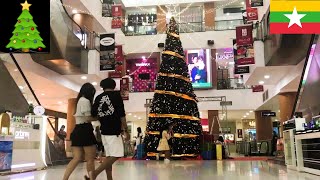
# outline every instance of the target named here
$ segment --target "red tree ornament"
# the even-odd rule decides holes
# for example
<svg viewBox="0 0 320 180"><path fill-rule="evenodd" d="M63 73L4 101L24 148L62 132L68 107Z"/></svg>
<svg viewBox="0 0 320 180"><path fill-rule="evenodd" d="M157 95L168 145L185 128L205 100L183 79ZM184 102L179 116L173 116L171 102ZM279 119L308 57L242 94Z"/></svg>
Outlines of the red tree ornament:
<svg viewBox="0 0 320 180"><path fill-rule="evenodd" d="M22 42L25 43L25 40L23 38Z"/></svg>
<svg viewBox="0 0 320 180"><path fill-rule="evenodd" d="M42 51L42 48L40 47L39 46L38 51Z"/></svg>
<svg viewBox="0 0 320 180"><path fill-rule="evenodd" d="M34 27L32 27L31 29L33 32L34 28Z"/></svg>

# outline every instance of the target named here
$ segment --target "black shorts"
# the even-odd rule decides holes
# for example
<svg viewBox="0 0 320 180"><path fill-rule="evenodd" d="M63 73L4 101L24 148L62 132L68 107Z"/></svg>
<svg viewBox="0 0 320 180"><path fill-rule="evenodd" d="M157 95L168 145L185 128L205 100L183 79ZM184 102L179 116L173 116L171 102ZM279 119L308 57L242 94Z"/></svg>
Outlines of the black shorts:
<svg viewBox="0 0 320 180"><path fill-rule="evenodd" d="M93 127L91 123L86 123L82 124L77 124L74 129L70 136L71 144L71 146L75 146L79 147L96 145L97 144L96 139L93 132Z"/></svg>

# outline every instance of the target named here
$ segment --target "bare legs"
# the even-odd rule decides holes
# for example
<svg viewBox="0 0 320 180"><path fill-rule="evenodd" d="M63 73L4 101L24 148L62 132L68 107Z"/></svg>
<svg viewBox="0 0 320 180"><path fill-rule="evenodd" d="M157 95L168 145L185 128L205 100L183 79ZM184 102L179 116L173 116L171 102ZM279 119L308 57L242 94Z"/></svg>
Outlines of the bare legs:
<svg viewBox="0 0 320 180"><path fill-rule="evenodd" d="M120 158L114 157L107 157L96 170L92 171L89 173L90 179L91 180L95 180L98 175L103 171L106 171L108 179L108 180L112 180L112 167L113 163L119 159Z"/></svg>
<svg viewBox="0 0 320 180"><path fill-rule="evenodd" d="M63 177L63 180L68 180L70 176L79 163L79 162L83 161L84 157L85 157L87 164L87 171L89 172L94 170L95 168L94 164L95 152L96 151L95 146L86 146L84 147L72 147L73 157L73 158L69 163L66 168L66 170Z"/></svg>
<svg viewBox="0 0 320 180"><path fill-rule="evenodd" d="M170 150L166 150L168 151L164 151L165 157L165 159L168 159L169 161L170 157Z"/></svg>
<svg viewBox="0 0 320 180"><path fill-rule="evenodd" d="M73 158L69 163L66 168L66 170L63 177L63 180L68 180L71 174L74 170L80 161L81 162L83 159L84 151L82 147L72 147Z"/></svg>
<svg viewBox="0 0 320 180"><path fill-rule="evenodd" d="M87 170L88 174L95 169L95 165L94 163L96 152L96 146L85 146L87 147L83 147L85 154L86 164L87 162L86 166L87 164Z"/></svg>

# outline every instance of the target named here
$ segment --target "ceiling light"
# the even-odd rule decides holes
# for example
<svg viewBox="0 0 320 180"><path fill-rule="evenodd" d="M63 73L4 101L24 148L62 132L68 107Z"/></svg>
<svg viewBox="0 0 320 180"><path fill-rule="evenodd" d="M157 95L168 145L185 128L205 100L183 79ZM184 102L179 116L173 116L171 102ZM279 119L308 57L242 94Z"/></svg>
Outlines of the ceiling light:
<svg viewBox="0 0 320 180"><path fill-rule="evenodd" d="M260 86L261 85L264 84L264 81L259 81Z"/></svg>
<svg viewBox="0 0 320 180"><path fill-rule="evenodd" d="M62 104L61 100L60 102L59 100L58 104Z"/></svg>
<svg viewBox="0 0 320 180"><path fill-rule="evenodd" d="M280 121L277 119L275 119L275 121Z"/></svg>
<svg viewBox="0 0 320 180"><path fill-rule="evenodd" d="M277 111L280 112L280 110Z"/></svg>
<svg viewBox="0 0 320 180"><path fill-rule="evenodd" d="M81 79L86 80L88 78L86 76L82 76Z"/></svg>
<svg viewBox="0 0 320 180"><path fill-rule="evenodd" d="M134 115L135 118L138 116Z"/></svg>
<svg viewBox="0 0 320 180"><path fill-rule="evenodd" d="M20 90L23 90L25 88L22 86L18 86Z"/></svg>
<svg viewBox="0 0 320 180"><path fill-rule="evenodd" d="M73 14L75 14L79 12L75 9L73 10L72 11Z"/></svg>
<svg viewBox="0 0 320 180"><path fill-rule="evenodd" d="M250 113L246 113L247 117L249 114Z"/></svg>
<svg viewBox="0 0 320 180"><path fill-rule="evenodd" d="M243 118L246 118L248 116L243 116Z"/></svg>
<svg viewBox="0 0 320 180"><path fill-rule="evenodd" d="M133 115L131 114L133 113L128 113L129 116Z"/></svg>
<svg viewBox="0 0 320 180"><path fill-rule="evenodd" d="M246 3L242 2L240 3L243 5Z"/></svg>
<svg viewBox="0 0 320 180"><path fill-rule="evenodd" d="M46 94L42 93L40 94L43 96Z"/></svg>
<svg viewBox="0 0 320 180"><path fill-rule="evenodd" d="M146 59L146 57L144 56L142 56L142 59Z"/></svg>
<svg viewBox="0 0 320 180"><path fill-rule="evenodd" d="M14 69L15 72L19 71L17 70L19 69Z"/></svg>
<svg viewBox="0 0 320 180"><path fill-rule="evenodd" d="M251 111L253 110L249 111L251 113L254 111Z"/></svg>
<svg viewBox="0 0 320 180"><path fill-rule="evenodd" d="M231 14L229 13L225 14L229 16Z"/></svg>
<svg viewBox="0 0 320 180"><path fill-rule="evenodd" d="M96 86L97 84L97 82L92 82L92 85Z"/></svg>
<svg viewBox="0 0 320 180"><path fill-rule="evenodd" d="M140 120L143 118L139 117L137 118Z"/></svg>
<svg viewBox="0 0 320 180"><path fill-rule="evenodd" d="M270 75L265 75L264 77L265 79L269 79L270 77Z"/></svg>

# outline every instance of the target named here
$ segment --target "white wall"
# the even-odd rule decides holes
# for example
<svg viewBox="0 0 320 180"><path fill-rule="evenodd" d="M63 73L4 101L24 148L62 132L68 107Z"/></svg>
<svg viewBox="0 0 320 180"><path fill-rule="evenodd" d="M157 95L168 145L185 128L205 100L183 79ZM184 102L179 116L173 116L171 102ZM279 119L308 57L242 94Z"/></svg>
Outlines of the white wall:
<svg viewBox="0 0 320 180"><path fill-rule="evenodd" d="M198 97L203 97L222 96L226 96L227 100L233 102L233 106L228 106L228 110L242 110L255 109L260 106L263 102L262 101L262 93L252 93L252 89L246 89L244 90L209 90L197 91L195 92ZM127 112L141 112L145 111L144 105L147 99L152 99L154 92L146 92L144 93L130 93L129 100L124 102L125 106ZM221 110L220 102L198 102L199 110Z"/></svg>

